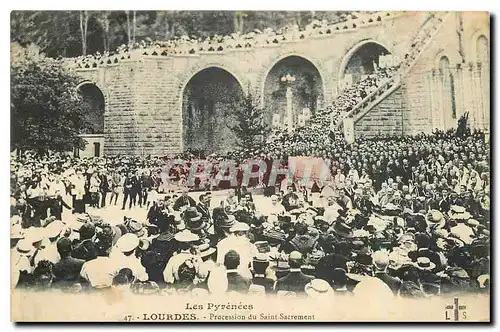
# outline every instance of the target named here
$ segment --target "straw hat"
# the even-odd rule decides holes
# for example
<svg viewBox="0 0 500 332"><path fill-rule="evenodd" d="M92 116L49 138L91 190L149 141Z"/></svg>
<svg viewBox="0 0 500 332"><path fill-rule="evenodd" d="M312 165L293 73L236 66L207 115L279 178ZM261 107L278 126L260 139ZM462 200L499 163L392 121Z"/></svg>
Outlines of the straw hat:
<svg viewBox="0 0 500 332"><path fill-rule="evenodd" d="M174 238L179 242L193 242L199 240L199 236L186 229L182 231L175 234Z"/></svg>
<svg viewBox="0 0 500 332"><path fill-rule="evenodd" d="M415 265L418 269L423 270L433 270L436 266L436 264L430 261L431 260L427 257L418 257L416 262Z"/></svg>
<svg viewBox="0 0 500 332"><path fill-rule="evenodd" d="M139 245L139 239L136 234L128 233L118 239L118 242L116 243L116 247L123 253L129 252L136 249Z"/></svg>
<svg viewBox="0 0 500 332"><path fill-rule="evenodd" d="M305 293L309 296L313 298L320 298L324 297L331 296L333 295L333 291L328 282L324 280L320 279L315 279L311 281L305 286Z"/></svg>

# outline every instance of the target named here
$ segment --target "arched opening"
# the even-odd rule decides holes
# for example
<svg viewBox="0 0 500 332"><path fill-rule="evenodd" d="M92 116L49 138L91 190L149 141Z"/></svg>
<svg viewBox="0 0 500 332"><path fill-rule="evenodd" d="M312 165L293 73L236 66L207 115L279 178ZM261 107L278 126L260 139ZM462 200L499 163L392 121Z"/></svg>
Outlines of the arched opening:
<svg viewBox="0 0 500 332"><path fill-rule="evenodd" d="M279 115L280 123L285 125L287 117L287 99L286 95L287 87L290 87L291 92L292 118L293 124L297 124L299 120L299 115L303 114L303 110L307 108L313 114L320 106L322 100L324 100L323 83L320 72L312 62L300 56L288 56L275 64L270 70L265 78L264 89L264 107L266 111L264 116L266 123L271 124L274 114ZM282 78L288 74L296 79L293 82L287 83L282 82Z"/></svg>
<svg viewBox="0 0 500 332"><path fill-rule="evenodd" d="M485 35L480 35L482 36L479 36L476 42L476 61L479 63L488 63L489 61L489 49L488 40Z"/></svg>
<svg viewBox="0 0 500 332"><path fill-rule="evenodd" d="M102 92L95 84L91 83L84 83L77 89L82 99L83 107L84 111L83 113L85 125L81 133L84 134L104 134L104 123L105 101L104 96Z"/></svg>
<svg viewBox="0 0 500 332"><path fill-rule="evenodd" d="M450 69L450 64L449 60L447 56L441 56L439 63L439 70L441 81L442 100L443 110L445 118L451 116L452 119L456 119L457 116L456 111L455 92L454 87L454 79L452 71Z"/></svg>
<svg viewBox="0 0 500 332"><path fill-rule="evenodd" d="M368 75L374 73L380 66L386 66L380 63L380 57L391 54L385 47L375 42L366 42L359 46L351 53L340 77L340 81L346 81L347 86L351 85L363 79Z"/></svg>
<svg viewBox="0 0 500 332"><path fill-rule="evenodd" d="M235 136L230 127L234 125L234 120L231 115L234 108L239 106L243 96L243 91L239 82L232 74L225 70L217 67L210 67L200 71L191 78L187 84L183 92L182 112L183 116L183 135L184 149L208 154L214 152L225 152L230 150L235 146L236 140Z"/></svg>

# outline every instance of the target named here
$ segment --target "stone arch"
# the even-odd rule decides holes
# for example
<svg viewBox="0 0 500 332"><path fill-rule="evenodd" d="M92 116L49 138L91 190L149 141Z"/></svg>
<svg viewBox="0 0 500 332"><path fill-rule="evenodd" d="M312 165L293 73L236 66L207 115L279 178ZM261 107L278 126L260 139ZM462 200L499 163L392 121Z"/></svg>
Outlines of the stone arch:
<svg viewBox="0 0 500 332"><path fill-rule="evenodd" d="M475 58L476 62L480 62L482 63L486 61L489 62L490 51L489 42L488 38L483 34L481 34L475 41L476 47L475 54Z"/></svg>
<svg viewBox="0 0 500 332"><path fill-rule="evenodd" d="M89 81L83 81L76 86L76 89L82 98L82 102L85 103L88 112L84 113L85 120L88 122L89 126L83 130L85 134L104 134L105 122L105 114L107 107L107 99L105 93L96 83Z"/></svg>
<svg viewBox="0 0 500 332"><path fill-rule="evenodd" d="M233 147L235 140L234 136L227 126L232 123L232 119L229 115L231 108L245 96L245 89L242 81L231 72L220 66L207 66L191 75L189 79L182 86L180 98L180 107L182 118L180 124L183 150L188 148L205 152L228 150Z"/></svg>
<svg viewBox="0 0 500 332"><path fill-rule="evenodd" d="M179 121L179 131L181 139L181 151L185 150L185 143L183 139L184 135L184 123L182 118L183 110L183 98L184 92L187 86L193 77L200 72L206 69L211 68L219 68L227 72L236 79L240 86L243 90L244 94L248 94L248 88L250 85L249 81L244 79L245 76L241 73L235 68L227 66L225 63L221 62L211 61L202 63L199 61L194 65L179 78L178 79L178 90L179 92L177 105L177 109L180 110L181 117L181 121Z"/></svg>
<svg viewBox="0 0 500 332"><path fill-rule="evenodd" d="M249 81L243 77L246 77L238 69L228 66L221 62L207 62L205 63L197 64L190 68L185 75L183 75L180 81L180 98L182 103L182 96L186 87L189 82L195 75L204 70L210 68L219 68L227 72L234 77L241 87L243 89L244 93L248 93Z"/></svg>
<svg viewBox="0 0 500 332"><path fill-rule="evenodd" d="M488 54L491 54L490 35L488 31L484 29L480 28L482 29L476 29L472 34L471 33L467 39L469 42L469 48L468 46L469 54L469 62L477 62L478 48L478 41L480 37L484 37L488 43Z"/></svg>
<svg viewBox="0 0 500 332"><path fill-rule="evenodd" d="M327 70L322 66L320 61L308 55L307 56L297 52L290 52L288 53L282 54L277 57L272 59L264 65L262 70L258 78L260 80L257 84L259 87L258 93L259 92L260 103L261 107L265 107L265 92L264 94L265 88L266 80L269 74L274 67L281 61L287 58L292 57L298 57L303 59L307 61L313 65L317 70L320 76L322 83L322 89L323 97L326 101L329 95L328 87Z"/></svg>
<svg viewBox="0 0 500 332"><path fill-rule="evenodd" d="M337 76L337 90L339 84L342 80L344 76L345 71L351 58L362 48L368 44L376 44L383 48L391 54L396 54L395 49L386 42L382 42L376 39L368 38L357 42L351 46L347 52L342 59Z"/></svg>
<svg viewBox="0 0 500 332"><path fill-rule="evenodd" d="M442 110L445 121L444 120L446 126L448 121L454 121L457 117L455 89L455 79L452 68L453 66L448 56L444 54L440 54L436 60L438 62L437 65L440 81L439 79L440 85Z"/></svg>
<svg viewBox="0 0 500 332"><path fill-rule="evenodd" d="M262 96L261 101L265 109L264 119L268 125L272 123L273 114L278 114L283 120L288 118L288 113L285 111L289 103L287 95L290 91L290 103L292 107L292 122L296 124L300 121L300 116L302 109L307 108L313 113L322 108L322 103L325 98L324 79L322 74L318 68L310 61L305 57L294 55L290 55L281 58L280 60L274 62L273 66L267 70L262 87ZM289 74L295 76L296 80L289 86L284 86L280 80L283 76Z"/></svg>

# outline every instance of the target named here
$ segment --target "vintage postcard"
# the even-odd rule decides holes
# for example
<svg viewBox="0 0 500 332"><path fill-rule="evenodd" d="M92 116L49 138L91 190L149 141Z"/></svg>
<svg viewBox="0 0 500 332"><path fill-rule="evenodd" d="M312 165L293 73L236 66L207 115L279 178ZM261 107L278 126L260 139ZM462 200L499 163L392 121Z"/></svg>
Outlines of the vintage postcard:
<svg viewBox="0 0 500 332"><path fill-rule="evenodd" d="M488 12L266 11L83 11L12 11L11 16L11 157L10 162L11 320L18 322L448 322L490 322L490 17Z"/></svg>

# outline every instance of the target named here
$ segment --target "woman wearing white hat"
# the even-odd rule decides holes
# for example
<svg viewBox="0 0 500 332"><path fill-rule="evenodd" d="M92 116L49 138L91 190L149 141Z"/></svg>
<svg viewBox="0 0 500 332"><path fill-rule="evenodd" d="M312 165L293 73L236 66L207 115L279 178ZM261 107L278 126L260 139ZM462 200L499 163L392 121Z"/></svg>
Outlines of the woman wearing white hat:
<svg viewBox="0 0 500 332"><path fill-rule="evenodd" d="M119 270L123 268L127 268L131 269L134 276L136 280L143 281L147 281L149 278L145 268L141 263L139 259L135 255L135 250L139 245L140 241L136 234L128 233L119 238L115 246L118 252L111 257L116 265L116 269Z"/></svg>
<svg viewBox="0 0 500 332"><path fill-rule="evenodd" d="M200 238L187 229L179 232L175 235L175 239L179 244L179 251L171 257L166 266L163 273L164 281L167 283L172 284L176 281L175 275L182 264L187 260L200 261L201 263L201 258L196 256L191 252L192 246Z"/></svg>

